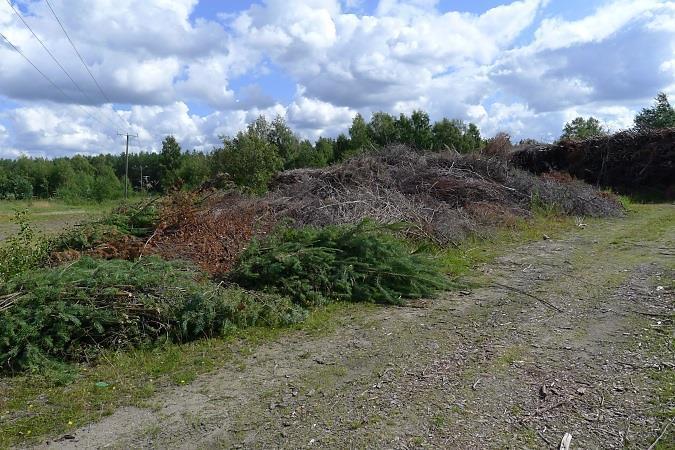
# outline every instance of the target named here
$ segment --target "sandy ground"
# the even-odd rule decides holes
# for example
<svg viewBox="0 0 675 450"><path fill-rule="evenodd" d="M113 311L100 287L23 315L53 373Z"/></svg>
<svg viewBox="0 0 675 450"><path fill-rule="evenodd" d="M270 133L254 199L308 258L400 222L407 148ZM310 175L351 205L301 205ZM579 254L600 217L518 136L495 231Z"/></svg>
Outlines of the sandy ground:
<svg viewBox="0 0 675 450"><path fill-rule="evenodd" d="M674 369L673 339L675 230L666 226L642 238L648 219L636 216L578 229L563 240L545 240L524 246L484 267L485 288L450 294L406 308L378 308L366 313L356 313L329 335L312 337L299 332L288 333L274 342L261 345L254 353L197 379L194 383L160 392L147 409L126 408L65 438L45 443L39 448L425 448L481 449L490 448L557 448L564 433L572 434L572 449L619 448L648 448L671 420L664 413L675 406L675 398L658 398L659 388L654 376ZM661 436L662 449L675 444L675 425ZM675 207L664 206L664 215L675 214Z"/></svg>

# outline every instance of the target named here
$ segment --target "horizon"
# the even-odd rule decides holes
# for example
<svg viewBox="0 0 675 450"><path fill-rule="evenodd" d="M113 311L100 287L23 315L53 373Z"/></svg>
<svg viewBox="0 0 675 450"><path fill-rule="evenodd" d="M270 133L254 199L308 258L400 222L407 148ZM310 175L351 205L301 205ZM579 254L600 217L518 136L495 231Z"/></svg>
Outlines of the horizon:
<svg viewBox="0 0 675 450"><path fill-rule="evenodd" d="M658 91L675 94L675 3L655 0L594 2L529 0L513 2L477 1L316 0L300 2L273 0L262 2L173 1L123 2L112 7L101 1L49 1L92 73L90 78L44 0L11 2L73 79L72 83L6 2L0 2L0 28L3 34L58 86L58 91L4 40L0 50L0 157L13 158L21 155L51 158L81 154L119 154L124 144L115 134L124 128L140 136L132 151L157 151L165 135L174 135L184 148L208 151L219 144L218 135L233 135L261 114L271 118L279 113L302 138L334 137L347 129L357 112L368 118L377 110L397 115L421 108L435 121L444 117L476 123L485 138L505 130L517 141L526 137L550 142L559 136L565 123L578 116L594 116L612 132L630 127L639 109L650 106Z"/></svg>

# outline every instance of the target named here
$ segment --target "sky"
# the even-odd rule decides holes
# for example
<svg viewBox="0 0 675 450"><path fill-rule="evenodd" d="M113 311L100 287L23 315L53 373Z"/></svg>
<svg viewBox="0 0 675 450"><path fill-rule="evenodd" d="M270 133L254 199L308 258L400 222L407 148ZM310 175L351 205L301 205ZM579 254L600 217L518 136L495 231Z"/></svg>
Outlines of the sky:
<svg viewBox="0 0 675 450"><path fill-rule="evenodd" d="M133 133L131 150L158 151L164 136L172 133L186 149L209 150L219 145L220 136L233 135L261 114L271 118L280 114L303 138L332 137L347 130L355 113L368 118L372 112L409 113L417 108L428 112L433 120L448 117L476 123L485 137L505 130L516 141L525 137L551 141L560 135L563 124L577 116L596 116L610 131L631 127L634 114L651 103L659 90L675 97L675 2L662 0L526 0L507 2L488 0L142 0L48 0L93 76L87 73L45 0L0 0L0 32L29 58L54 84L49 82L1 37L0 42L0 157L36 156L49 158L75 154L120 153L124 142L117 133ZM10 2L63 68L53 60L12 9Z"/></svg>

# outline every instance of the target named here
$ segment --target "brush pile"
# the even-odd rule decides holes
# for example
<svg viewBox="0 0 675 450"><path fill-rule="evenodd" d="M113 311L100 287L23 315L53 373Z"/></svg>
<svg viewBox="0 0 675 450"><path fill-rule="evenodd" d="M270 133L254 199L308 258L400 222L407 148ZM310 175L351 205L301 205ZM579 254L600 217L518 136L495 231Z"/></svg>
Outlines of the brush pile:
<svg viewBox="0 0 675 450"><path fill-rule="evenodd" d="M479 232L483 227L508 222L516 217L528 216L532 208L541 203L565 214L584 216L616 216L622 214L622 208L616 200L579 181L540 177L509 166L502 158L477 155L459 155L448 153L419 154L403 146L393 146L379 152L353 158L342 164L322 169L301 169L283 172L274 181L268 201L276 216L292 218L297 224L319 226L354 223L368 217L385 224L404 222L408 224L407 235L429 238L441 244L458 241L471 232Z"/></svg>
<svg viewBox="0 0 675 450"><path fill-rule="evenodd" d="M209 190L195 191L177 191L163 198L139 205L135 208L123 207L101 221L86 224L63 234L54 241L50 261L53 266L77 259L82 255L103 259L138 260L146 256L156 255L168 260L179 260L190 261L206 272L216 277L221 277L228 272L253 237L266 235L276 223L271 217L264 200L249 198L232 191ZM137 216L152 224L143 228L129 227L128 223L135 224ZM129 229L135 230L134 234L129 233Z"/></svg>
<svg viewBox="0 0 675 450"><path fill-rule="evenodd" d="M303 320L309 308L337 301L401 304L410 299L430 296L451 286L442 263L424 248L401 238L401 233L421 240L445 244L459 240L469 233L486 231L495 225L530 215L534 209L589 216L614 216L623 211L616 199L568 176L537 176L510 166L501 155L420 154L400 145L322 169L304 169L280 173L266 196L250 198L234 191L209 189L187 192L178 191L135 207L124 207L102 220L82 226L47 242L49 259L42 264L43 257L30 259L30 268L6 275L0 285L0 372L37 369L57 361L87 361L104 350L130 348L164 341L183 342L206 336L222 336L249 326L279 327Z"/></svg>
<svg viewBox="0 0 675 450"><path fill-rule="evenodd" d="M594 185L610 187L620 192L631 193L646 189L668 194L672 197L675 193L675 128L641 132L625 131L609 136L596 137L579 141L566 140L552 145L537 145L529 146L514 153L511 158L514 165L537 174L555 171L563 171Z"/></svg>
<svg viewBox="0 0 675 450"><path fill-rule="evenodd" d="M155 257L145 258L140 261L107 260L84 257L63 267L33 270L19 274L0 286L0 372L40 368L53 360L70 361L89 360L105 349L123 349L159 341L184 342L205 337L226 335L234 330L254 326L284 326L304 320L307 312L286 298L277 295L245 291L237 287L224 287L204 279L203 274L185 263L165 261Z"/></svg>
<svg viewBox="0 0 675 450"><path fill-rule="evenodd" d="M158 255L166 259L179 259L192 261L203 270L213 275L222 276L230 270L239 256L245 249L253 237L266 235L276 223L271 216L264 200L249 198L236 193L211 190L207 192L178 192L166 199L163 204L156 229L143 246L140 253Z"/></svg>
<svg viewBox="0 0 675 450"><path fill-rule="evenodd" d="M482 233L496 225L512 224L518 217L526 217L538 207L566 214L582 216L616 216L622 214L622 208L615 198L571 177L551 176L539 177L509 166L503 158L480 155L459 155L448 153L420 154L402 146L393 146L381 151L355 157L342 164L320 169L300 169L283 172L274 179L269 193L262 197L248 197L236 192L209 189L191 192L176 192L150 205L141 206L137 212L123 211L102 223L76 230L59 244L51 259L56 263L76 259L81 254L99 258L135 260L155 254L166 259L190 261L215 278L223 278L230 272L253 238L263 238L281 222L297 227L308 226L317 227L358 224L367 219L385 225L398 224L400 232L415 239L430 240L441 245L458 242L471 233Z"/></svg>

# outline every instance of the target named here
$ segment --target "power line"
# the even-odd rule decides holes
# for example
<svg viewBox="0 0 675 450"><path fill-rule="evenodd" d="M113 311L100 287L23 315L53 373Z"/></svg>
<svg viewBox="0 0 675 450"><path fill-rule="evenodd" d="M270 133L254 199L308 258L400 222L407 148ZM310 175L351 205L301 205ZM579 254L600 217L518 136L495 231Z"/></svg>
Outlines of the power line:
<svg viewBox="0 0 675 450"><path fill-rule="evenodd" d="M39 37L30 26L24 18L16 9L10 0L5 0L11 8L40 44L47 53L61 70L68 78L76 89L80 91L87 100L91 103L95 103L91 98L78 84L69 73L48 48L46 45Z"/></svg>
<svg viewBox="0 0 675 450"><path fill-rule="evenodd" d="M45 2L67 38L73 49L76 54L105 100L112 105L111 101L104 91L88 67L73 41L70 37L64 26L53 8L49 0L45 0ZM125 126L132 127L117 110L113 106L113 109L117 114L123 122Z"/></svg>
<svg viewBox="0 0 675 450"><path fill-rule="evenodd" d="M69 95L61 88L50 78L35 65L26 55L3 34L0 31L0 36L19 54L44 78L67 99L80 108L90 117L105 127L109 126L103 123L84 108L80 105Z"/></svg>

